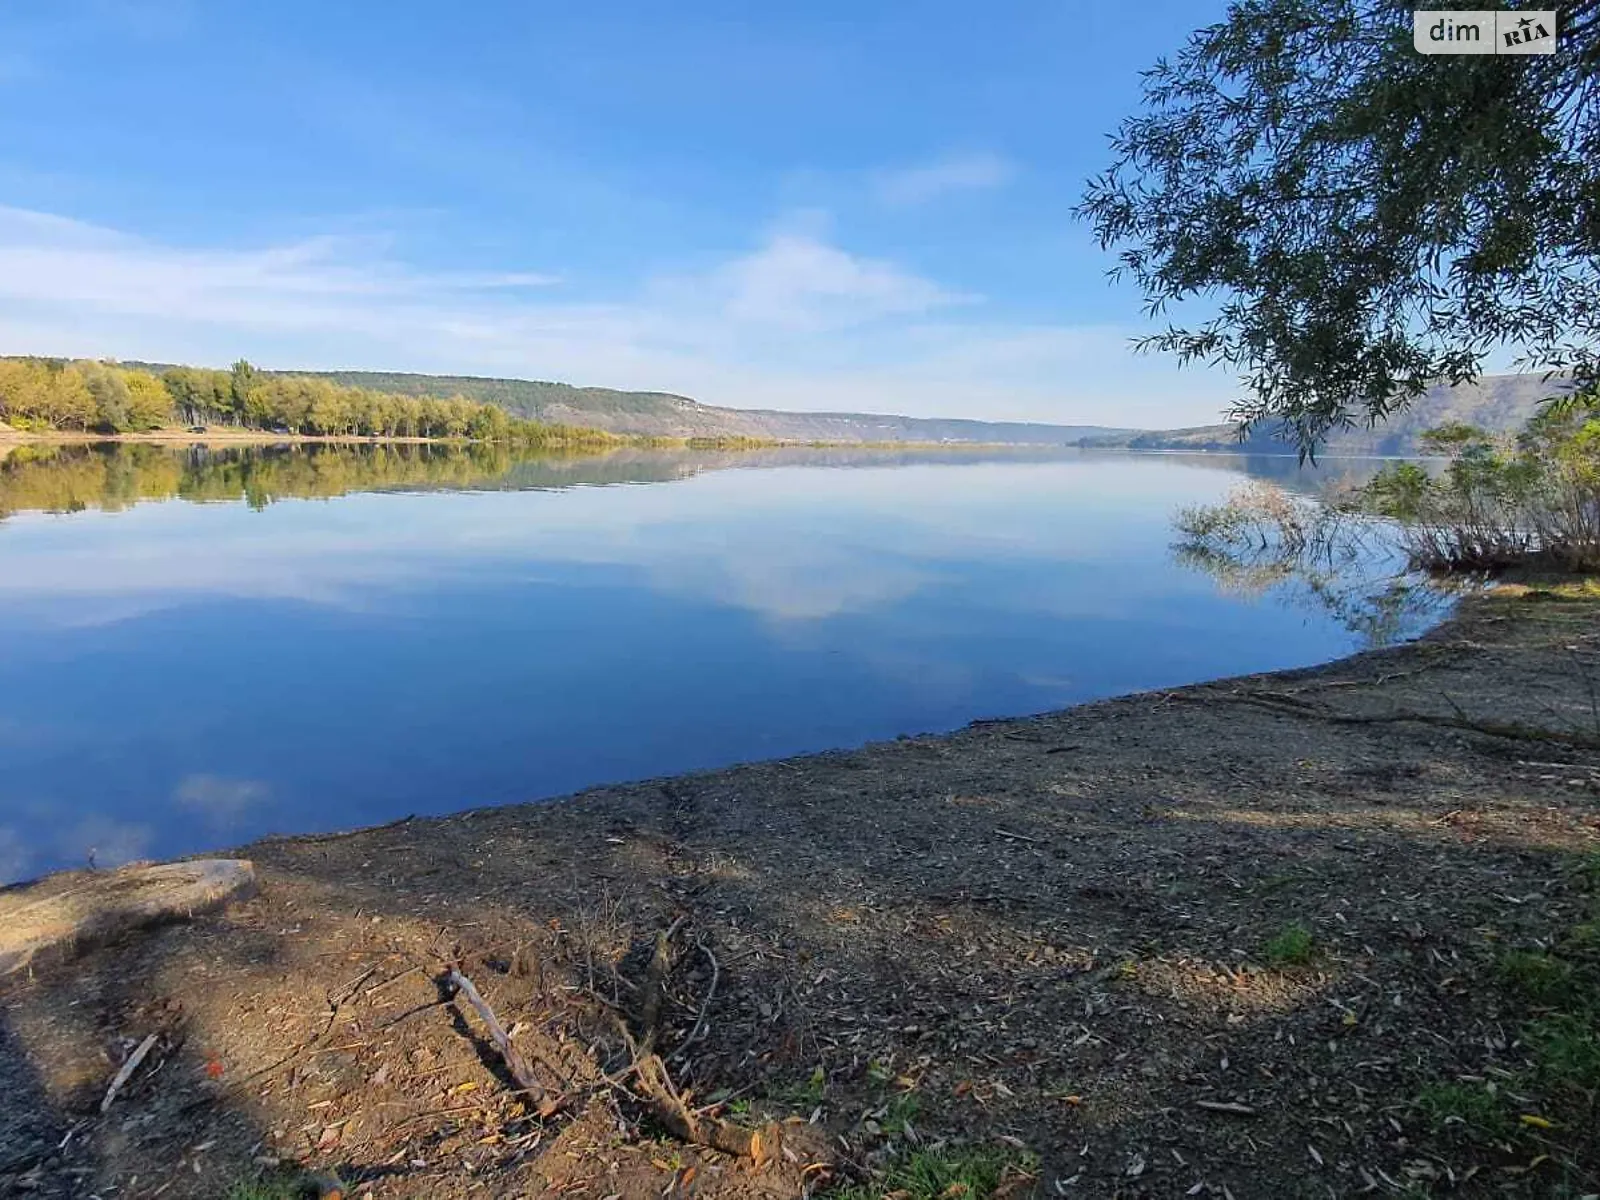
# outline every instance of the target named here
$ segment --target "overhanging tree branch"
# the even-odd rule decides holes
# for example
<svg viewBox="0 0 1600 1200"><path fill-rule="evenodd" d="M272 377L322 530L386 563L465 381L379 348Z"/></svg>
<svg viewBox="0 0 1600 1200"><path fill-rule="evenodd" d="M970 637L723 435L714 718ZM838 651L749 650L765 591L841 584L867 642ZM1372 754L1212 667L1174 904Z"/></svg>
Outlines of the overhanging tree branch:
<svg viewBox="0 0 1600 1200"><path fill-rule="evenodd" d="M1144 347L1235 368L1246 386L1233 415L1248 423L1275 422L1309 452L1332 430L1359 422L1377 423L1437 381L1469 381L1490 354L1510 350L1529 368L1562 370L1593 384L1600 322L1600 0L1563 5L1559 50L1550 56L1420 56L1412 46L1412 9L1382 0L1238 0L1223 22L1198 31L1176 57L1159 62L1144 76L1144 111L1124 121L1112 139L1113 164L1089 184L1078 211L1117 258L1116 272L1139 285L1152 317L1197 300L1215 310L1198 324L1179 322L1145 340Z"/></svg>

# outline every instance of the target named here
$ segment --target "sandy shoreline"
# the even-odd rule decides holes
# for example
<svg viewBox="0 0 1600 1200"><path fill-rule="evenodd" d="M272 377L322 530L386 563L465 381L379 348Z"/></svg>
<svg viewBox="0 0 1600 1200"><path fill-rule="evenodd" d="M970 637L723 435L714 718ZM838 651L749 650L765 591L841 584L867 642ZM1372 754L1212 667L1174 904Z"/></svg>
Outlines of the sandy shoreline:
<svg viewBox="0 0 1600 1200"><path fill-rule="evenodd" d="M40 1196L216 1196L257 1173L332 1169L373 1198L555 1194L573 1197L796 1197L822 1179L871 1179L926 1148L1007 1156L1006 1195L1271 1197L1388 1194L1455 1183L1451 1195L1579 1195L1596 1190L1600 1135L1568 1091L1545 1091L1523 1026L1544 1012L1503 981L1508 947L1556 947L1600 910L1580 857L1600 849L1600 597L1514 591L1475 600L1420 642L1305 670L1208 683L892 743L585 792L559 801L247 846L263 881L257 899L0 986L0 1187L26 1177ZM629 1077L621 1027L641 1031L643 996L660 994L655 1029L677 1082L714 1116L781 1129L788 1152L762 1162L715 1153L654 1126ZM559 1106L546 1120L515 1096L479 1026L436 985L448 961L476 981ZM1476 1138L1428 1110L1425 1098L1499 1079L1512 1107L1506 1131ZM161 1072L129 1084L127 1117L100 1118L96 1105L123 1044L157 1035ZM664 972L653 975L651 947L669 930Z"/></svg>

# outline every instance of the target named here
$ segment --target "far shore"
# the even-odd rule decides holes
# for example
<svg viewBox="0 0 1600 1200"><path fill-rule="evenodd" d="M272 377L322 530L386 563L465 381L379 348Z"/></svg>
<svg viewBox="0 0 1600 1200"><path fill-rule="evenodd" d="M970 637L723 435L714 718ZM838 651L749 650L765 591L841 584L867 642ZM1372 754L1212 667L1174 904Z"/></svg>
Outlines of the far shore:
<svg viewBox="0 0 1600 1200"><path fill-rule="evenodd" d="M290 434L260 430L211 426L202 433L176 427L142 432L104 433L89 431L22 431L0 425L0 445L53 444L270 445L301 444L363 445L419 445L462 446L503 444L531 449L580 449L596 453L633 449L733 451L791 450L802 449L860 450L1036 451L1085 449L1079 446L1031 443L945 441L935 442L886 440L850 442L767 439L734 435L645 435L601 432L614 440L554 442L545 447L535 443L485 441L471 438L439 438L414 436Z"/></svg>
<svg viewBox="0 0 1600 1200"><path fill-rule="evenodd" d="M102 433L91 431L24 431L6 428L0 430L0 444L81 444L85 443L224 444L415 444L474 445L473 439L459 438L447 439L420 437L349 435L308 435L223 427L207 427L203 433L181 428L166 428L144 432Z"/></svg>

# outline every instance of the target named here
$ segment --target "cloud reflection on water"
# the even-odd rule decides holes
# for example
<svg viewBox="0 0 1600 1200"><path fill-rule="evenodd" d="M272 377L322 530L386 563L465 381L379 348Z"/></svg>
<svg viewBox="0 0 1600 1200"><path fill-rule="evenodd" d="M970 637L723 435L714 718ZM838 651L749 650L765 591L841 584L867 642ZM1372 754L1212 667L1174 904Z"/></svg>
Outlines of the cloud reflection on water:
<svg viewBox="0 0 1600 1200"><path fill-rule="evenodd" d="M723 470L639 486L555 490L356 493L331 501L282 500L256 512L241 503L144 503L117 513L19 514L0 522L0 737L13 767L0 782L0 870L15 873L68 865L200 851L270 833L325 829L557 794L584 786L953 727L976 717L1029 712L1117 692L1320 660L1356 644L1333 619L1276 608L1270 599L1221 595L1206 576L1177 567L1170 554L1174 508L1220 498L1240 475L1169 459L1062 456L1060 461Z"/></svg>
<svg viewBox="0 0 1600 1200"><path fill-rule="evenodd" d="M538 577L561 565L616 566L639 582L678 595L758 612L775 621L817 619L889 604L948 579L951 559L1115 563L1165 540L1164 516L1175 502L1217 490L1215 474L1133 464L984 464L827 471L825 489L808 469L720 472L649 489L651 503L639 505L635 488L579 489L562 492L350 496L335 503L287 501L258 513L239 506L150 505L119 514L23 515L9 520L4 554L27 567L0 572L0 599L18 617L59 627L113 623L207 596L289 600L350 610L393 601L396 592L470 578L476 570L517 562L538 564ZM1133 521L1106 522L1105 515L1131 503L1139 510Z"/></svg>

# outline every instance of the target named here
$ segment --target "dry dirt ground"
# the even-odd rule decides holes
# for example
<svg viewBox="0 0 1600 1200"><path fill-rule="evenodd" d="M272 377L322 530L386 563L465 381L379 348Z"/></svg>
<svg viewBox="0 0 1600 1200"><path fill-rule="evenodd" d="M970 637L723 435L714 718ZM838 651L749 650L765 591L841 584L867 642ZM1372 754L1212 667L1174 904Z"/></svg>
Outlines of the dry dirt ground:
<svg viewBox="0 0 1600 1200"><path fill-rule="evenodd" d="M1573 1196L1600 1194L1600 1044L1593 987L1600 942L1600 596L1514 588L1465 603L1457 618L1420 642L1311 670L1230 680L848 751L587 792L563 801L250 846L262 883L256 899L0 984L0 1194L78 1198L284 1197L336 1174L349 1197L771 1198L821 1192L978 1200L986 1193L1075 1197ZM479 987L536 1079L520 1090L476 1012L443 981L452 964ZM761 1129L751 1153L717 1153L685 1137L673 1111L710 1130ZM117 1066L152 1033L154 1048L104 1114L100 1104ZM665 1063L666 1085L633 1068L654 1049Z"/></svg>

